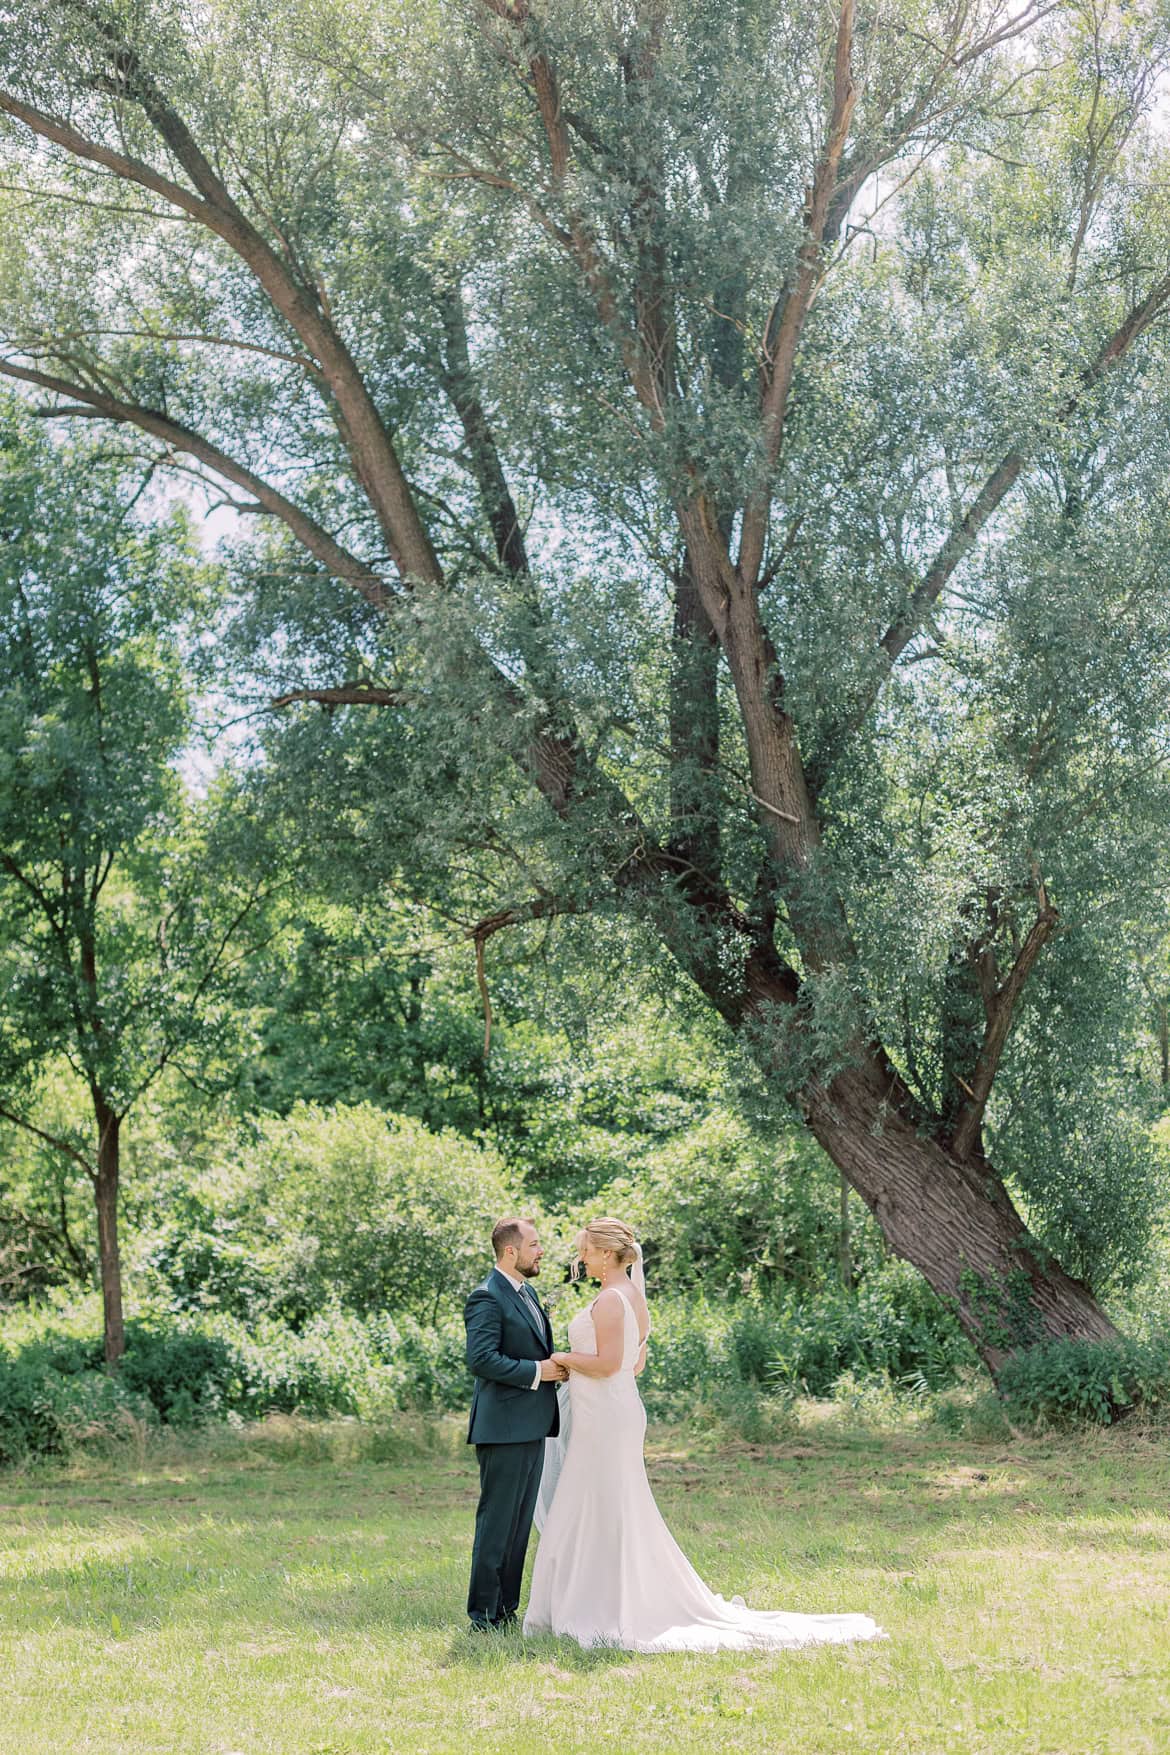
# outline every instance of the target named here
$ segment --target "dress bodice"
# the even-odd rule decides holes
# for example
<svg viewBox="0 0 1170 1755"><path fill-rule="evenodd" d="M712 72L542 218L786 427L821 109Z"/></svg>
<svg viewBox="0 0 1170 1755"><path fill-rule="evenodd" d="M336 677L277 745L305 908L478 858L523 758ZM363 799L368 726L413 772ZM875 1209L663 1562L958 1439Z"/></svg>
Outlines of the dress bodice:
<svg viewBox="0 0 1170 1755"><path fill-rule="evenodd" d="M596 1332L591 1305L572 1318L567 1329L571 1351L597 1354ZM640 1347L636 1313L630 1300L621 1293L624 1315L623 1353L619 1373L632 1372L636 1364Z"/></svg>

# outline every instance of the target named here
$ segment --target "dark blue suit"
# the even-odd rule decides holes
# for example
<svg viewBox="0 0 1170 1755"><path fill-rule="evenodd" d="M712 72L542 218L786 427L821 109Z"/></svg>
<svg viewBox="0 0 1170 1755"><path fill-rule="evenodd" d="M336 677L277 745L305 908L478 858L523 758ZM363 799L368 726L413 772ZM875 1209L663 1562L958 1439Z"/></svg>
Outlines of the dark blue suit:
<svg viewBox="0 0 1170 1755"><path fill-rule="evenodd" d="M476 1445L481 1487L477 1511L468 1600L468 1616L477 1625L501 1625L517 1614L525 1558L543 1462L544 1439L560 1430L556 1386L550 1381L531 1388L537 1363L552 1352L552 1333L546 1312L536 1308L495 1269L466 1301L467 1363L475 1378L467 1441Z"/></svg>

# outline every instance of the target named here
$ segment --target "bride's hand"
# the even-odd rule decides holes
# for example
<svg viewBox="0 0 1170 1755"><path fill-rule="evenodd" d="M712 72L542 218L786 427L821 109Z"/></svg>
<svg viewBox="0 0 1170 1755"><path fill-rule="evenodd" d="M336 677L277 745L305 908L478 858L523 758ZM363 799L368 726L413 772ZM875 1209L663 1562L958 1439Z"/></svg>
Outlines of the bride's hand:
<svg viewBox="0 0 1170 1755"><path fill-rule="evenodd" d="M551 1360L562 1368L566 1373L570 1368L569 1360L570 1361L571 1355L567 1353L554 1352L550 1356Z"/></svg>

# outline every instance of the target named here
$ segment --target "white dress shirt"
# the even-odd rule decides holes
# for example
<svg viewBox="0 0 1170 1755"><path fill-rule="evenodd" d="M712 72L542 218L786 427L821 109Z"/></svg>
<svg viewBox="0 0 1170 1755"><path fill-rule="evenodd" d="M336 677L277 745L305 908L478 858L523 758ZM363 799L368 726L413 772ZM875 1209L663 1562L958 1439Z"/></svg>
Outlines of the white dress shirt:
<svg viewBox="0 0 1170 1755"><path fill-rule="evenodd" d="M523 1298L525 1291L525 1283L522 1279L507 1272L497 1262L495 1270L517 1290ZM533 1391L540 1387L541 1380L541 1371L539 1360L536 1365L536 1375L530 1387Z"/></svg>

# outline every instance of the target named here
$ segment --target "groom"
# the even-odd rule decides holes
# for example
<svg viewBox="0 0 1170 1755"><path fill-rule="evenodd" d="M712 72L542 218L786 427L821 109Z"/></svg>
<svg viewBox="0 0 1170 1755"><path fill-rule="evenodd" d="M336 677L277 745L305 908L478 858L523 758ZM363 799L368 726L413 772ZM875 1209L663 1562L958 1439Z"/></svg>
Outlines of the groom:
<svg viewBox="0 0 1170 1755"><path fill-rule="evenodd" d="M535 1227L527 1218L504 1218L492 1229L495 1269L466 1301L467 1365L476 1378L467 1441L476 1445L481 1487L476 1519L467 1610L472 1631L512 1627L516 1622L525 1556L541 1475L545 1438L558 1434L559 1419L555 1385L568 1374L551 1360L552 1332L548 1317L528 1284L539 1272L542 1252Z"/></svg>

